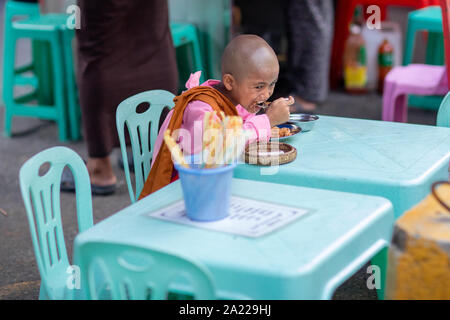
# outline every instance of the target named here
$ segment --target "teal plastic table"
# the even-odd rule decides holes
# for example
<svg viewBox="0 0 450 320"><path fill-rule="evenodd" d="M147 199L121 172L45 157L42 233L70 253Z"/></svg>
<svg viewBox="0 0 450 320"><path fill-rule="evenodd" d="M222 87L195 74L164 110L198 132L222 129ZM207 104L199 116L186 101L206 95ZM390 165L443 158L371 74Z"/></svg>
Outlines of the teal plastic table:
<svg viewBox="0 0 450 320"><path fill-rule="evenodd" d="M385 197L391 201L394 207L395 217L397 218L418 203L430 193L432 183L438 180L447 180L450 157L450 128L392 122L325 116L321 116L311 131L298 134L284 141L297 149L298 155L293 162L270 168L246 164L237 165L233 175L238 178L349 192Z"/></svg>
<svg viewBox="0 0 450 320"><path fill-rule="evenodd" d="M120 244L137 245L188 257L207 268L212 274L217 296L224 299L329 299L337 287L363 266L365 262L390 243L394 218L392 204L384 198L309 188L298 187L245 180L233 179L232 194L236 196L288 206L307 209L308 213L280 228L259 237L249 237L191 226L149 217L149 213L164 208L182 199L181 183L177 181L126 208L79 234L74 243L74 265L82 260L84 246L96 241L108 241ZM85 266L80 265L81 275L85 274Z"/></svg>

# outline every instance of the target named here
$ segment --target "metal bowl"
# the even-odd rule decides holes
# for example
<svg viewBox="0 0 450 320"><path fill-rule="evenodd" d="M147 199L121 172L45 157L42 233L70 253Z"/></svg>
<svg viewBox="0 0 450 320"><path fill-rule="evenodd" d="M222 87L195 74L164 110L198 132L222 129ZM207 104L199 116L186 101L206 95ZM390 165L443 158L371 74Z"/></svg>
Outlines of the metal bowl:
<svg viewBox="0 0 450 320"><path fill-rule="evenodd" d="M314 126L316 122L319 118L317 115L307 114L290 114L290 116L289 120L297 126L301 128L301 131L306 132L311 130Z"/></svg>
<svg viewBox="0 0 450 320"><path fill-rule="evenodd" d="M275 127L282 128L289 128L291 132L292 133L288 136L280 137L271 137L271 141L281 141L286 140L301 132L303 130L292 122L285 122L287 123L280 124Z"/></svg>

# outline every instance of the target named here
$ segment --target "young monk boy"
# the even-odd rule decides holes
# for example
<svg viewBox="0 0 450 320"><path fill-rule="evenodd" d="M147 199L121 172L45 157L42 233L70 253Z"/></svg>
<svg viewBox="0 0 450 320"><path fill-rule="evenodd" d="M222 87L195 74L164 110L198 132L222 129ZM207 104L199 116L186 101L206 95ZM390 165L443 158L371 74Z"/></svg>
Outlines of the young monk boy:
<svg viewBox="0 0 450 320"><path fill-rule="evenodd" d="M175 107L170 111L161 128L155 144L151 170L139 198L140 199L169 184L175 176L170 150L162 139L166 129L174 130L183 129L190 133L191 140L180 138L178 142L183 150L188 154L192 154L201 150L201 143L197 145L193 144L195 135L202 131L202 121L206 112L216 111L218 115L222 111L227 116L240 116L243 120L243 129L252 132L251 142L256 140L266 142L270 139L272 126L289 121L289 106L295 102L293 98L280 98L272 102L264 114L256 115L262 104L266 102L272 94L279 75L279 64L275 53L265 40L255 35L241 35L234 38L226 47L223 54L221 63L222 81L216 80L209 80L199 86L200 72L193 74L185 85L189 89L174 99Z"/></svg>

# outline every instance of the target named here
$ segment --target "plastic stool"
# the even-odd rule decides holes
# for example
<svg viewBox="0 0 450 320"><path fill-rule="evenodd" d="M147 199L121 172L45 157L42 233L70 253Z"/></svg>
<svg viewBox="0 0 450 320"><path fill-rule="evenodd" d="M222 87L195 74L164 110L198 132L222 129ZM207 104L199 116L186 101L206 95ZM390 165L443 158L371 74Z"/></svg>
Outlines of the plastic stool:
<svg viewBox="0 0 450 320"><path fill-rule="evenodd" d="M192 48L192 68L188 71L191 73L198 71L202 71L202 75L204 72L203 59L200 48L199 39L195 25L186 23L170 23L170 27L175 48L177 49L187 44L190 44ZM181 59L177 59L179 69L186 70L186 66L179 61ZM184 83L187 79L181 79L180 83ZM202 76L201 82L205 81L204 76Z"/></svg>
<svg viewBox="0 0 450 320"><path fill-rule="evenodd" d="M11 1L7 1L5 12L4 72L3 77L4 88L3 92L5 107L5 136L11 136L12 116L34 117L53 120L57 122L59 129L59 139L65 141L70 138L77 139L79 135L79 126L74 127L69 135L69 123L68 110L71 115L75 113L76 104L75 100L76 94L73 76L73 61L68 62L72 55L71 50L65 50L63 43L67 44L71 35L73 38L73 31L66 28L67 14L57 14L39 15L39 7L33 4ZM30 65L15 69L15 44L19 38L30 38L33 42L33 49L37 50L32 54L36 60ZM14 98L13 88L18 85L28 85L33 88L33 92ZM38 75L28 76L23 74L30 71L38 71ZM31 101L35 99L39 100L37 105L26 105ZM28 16L21 20L13 21L16 16ZM71 79L67 81L70 70L72 75ZM74 124L78 118L70 121ZM72 69L68 68L69 62Z"/></svg>
<svg viewBox="0 0 450 320"><path fill-rule="evenodd" d="M28 100L36 98L40 104L47 105L53 104L52 89L53 87L51 73L51 62L49 59L49 47L47 43L37 40L32 40L32 63L16 68L14 73L18 76L27 72L33 72L34 76L28 76L27 79L22 79L29 83L39 83L39 90L36 90L28 96ZM4 24L4 44L10 43L10 36L12 25L12 21L19 18L24 19L33 16L39 16L39 7L38 3L28 3L10 0L6 5ZM12 52L5 49L6 61Z"/></svg>
<svg viewBox="0 0 450 320"><path fill-rule="evenodd" d="M12 27L12 23L13 19L18 20L19 18L24 19L33 16L39 15L39 7L37 3L28 3L12 1L8 1L5 6L4 27L4 64L11 60L10 58L11 51L6 50L6 45L11 43L10 36ZM16 75L18 80L20 79L22 82L32 84L37 83L38 79L37 75L22 78L21 75L30 71L36 72L35 67L36 67L34 63L30 63L16 68L14 66L14 75ZM36 45L37 41L32 42L33 49L33 53L40 53L41 51ZM6 79L5 72L5 67L4 69L3 76L4 80ZM34 59L33 57L33 62L40 60L41 59Z"/></svg>
<svg viewBox="0 0 450 320"><path fill-rule="evenodd" d="M407 65L412 63L414 48L415 36L418 31L428 31L428 37L425 63L433 65L442 65L444 62L444 50L441 6L431 6L410 12L408 16L408 24L405 42L405 48L404 52L403 65ZM437 110L439 107L443 97L441 96L417 96L413 95L409 97L408 104L413 107L418 107L426 109Z"/></svg>
<svg viewBox="0 0 450 320"><path fill-rule="evenodd" d="M428 31L429 33L426 58L426 63L429 64L442 65L444 61L443 35L442 18L442 14L440 6L432 6L422 9L413 11L408 14L408 23L404 49L403 66L412 63L412 60L414 49L415 36L418 31Z"/></svg>
<svg viewBox="0 0 450 320"><path fill-rule="evenodd" d="M75 35L75 31L68 28L66 23L67 19L67 15L63 14L47 14L39 17L38 20L29 20L33 23L43 23L57 26L61 32L61 46L63 61L63 72L65 100L67 111L68 121L70 137L71 140L77 140L81 138L80 124L81 112L79 107L78 94L75 77L73 62L72 41ZM45 60L36 66L37 72L42 75L41 78L45 76L44 72L47 71L47 77L44 79L47 86L41 86L38 95L44 98L37 101L53 101L52 97L53 91L53 84L51 58L49 55L50 49L48 43L35 41L38 51L33 55ZM46 70L40 69L47 67Z"/></svg>
<svg viewBox="0 0 450 320"><path fill-rule="evenodd" d="M407 66L394 67L386 76L384 84L382 115L382 120L387 121L407 122L407 104L406 97L409 93L423 96L428 95L445 95L448 91L448 84L446 70L445 66L437 66L422 64L411 64Z"/></svg>
<svg viewBox="0 0 450 320"><path fill-rule="evenodd" d="M352 19L355 9L357 5L367 5L365 6L375 5L379 6L381 11L381 18L384 18L386 14L386 10L388 6L404 6L419 9L431 5L438 5L440 0L338 0L336 6L335 20L334 27L334 33L332 50L330 68L330 87L334 89L338 87L339 82L342 77L342 72L343 62L342 60L345 43L349 33L348 27Z"/></svg>

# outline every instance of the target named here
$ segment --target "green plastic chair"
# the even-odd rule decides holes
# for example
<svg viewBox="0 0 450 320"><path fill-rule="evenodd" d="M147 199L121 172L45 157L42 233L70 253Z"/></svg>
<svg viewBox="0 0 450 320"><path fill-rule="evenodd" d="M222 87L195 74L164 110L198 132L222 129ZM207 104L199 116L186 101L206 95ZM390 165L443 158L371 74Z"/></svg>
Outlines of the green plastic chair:
<svg viewBox="0 0 450 320"><path fill-rule="evenodd" d="M177 63L179 74L180 92L184 87L181 85L184 84L189 74L198 71L202 71L201 82L205 81L205 74L202 51L201 52L199 38L196 26L188 23L170 23L170 28L175 49L176 47L177 59ZM185 50L189 44L191 51Z"/></svg>
<svg viewBox="0 0 450 320"><path fill-rule="evenodd" d="M74 77L72 51L69 46L74 35L74 31L67 28L66 23L68 15L64 14L39 14L39 7L35 4L24 3L10 0L6 3L5 10L4 62L3 83L3 98L5 105L5 125L4 130L5 136L11 137L12 116L21 116L55 120L58 124L60 140L79 139L80 135L79 118L80 114L77 101L77 92ZM15 44L19 38L28 38L32 40L33 46L33 63L19 68L15 68ZM18 97L14 97L14 86L31 86L33 90L31 92ZM26 75L30 70L37 74L32 76ZM37 98L38 103L32 105L28 104ZM18 16L23 18L17 20Z"/></svg>
<svg viewBox="0 0 450 320"><path fill-rule="evenodd" d="M407 31L405 39L405 43L403 61L403 65L407 65L411 63L413 57L416 33L420 31L428 31L428 41L426 51L425 63L435 65L444 65L444 46L443 35L442 12L440 6L430 6L425 8L413 11L408 14L408 22ZM437 110L442 102L442 96L423 96L409 95L408 106L423 108L426 109Z"/></svg>
<svg viewBox="0 0 450 320"><path fill-rule="evenodd" d="M72 172L75 180L78 227L79 232L86 230L93 225L91 190L88 171L82 159L77 153L66 147L54 147L36 154L21 167L19 176L21 192L27 214L35 256L41 279L39 299L72 299L75 290L68 290L67 284L69 275L68 270L70 265L68 260L62 227L60 203L60 186L63 169L67 166ZM48 171L43 174L38 173L45 162L49 164Z"/></svg>
<svg viewBox="0 0 450 320"><path fill-rule="evenodd" d="M173 99L175 96L170 92L163 90L151 90L134 95L121 102L117 108L116 113L116 123L124 166L125 174L131 202L134 203L140 195L146 179L150 171L153 149L159 130L159 125L162 113L165 108L172 109L174 105ZM135 192L133 189L128 164L127 149L125 137L125 125L128 129L133 157L135 178ZM147 102L150 106L145 112L139 113L137 107Z"/></svg>
<svg viewBox="0 0 450 320"><path fill-rule="evenodd" d="M444 98L441 104L437 114L437 118L436 125L442 127L450 127L450 91Z"/></svg>
<svg viewBox="0 0 450 320"><path fill-rule="evenodd" d="M87 288L86 295L83 299L94 300L105 299L104 291L99 292L97 285L99 277L104 279L110 292L110 298L114 300L163 300L168 298L172 290L174 281L181 281L184 285L188 285L194 298L200 300L210 300L215 299L215 291L210 273L207 269L187 258L164 252L136 246L104 242L88 242L80 247L75 253L75 258L80 268L80 274L82 275L81 286Z"/></svg>

